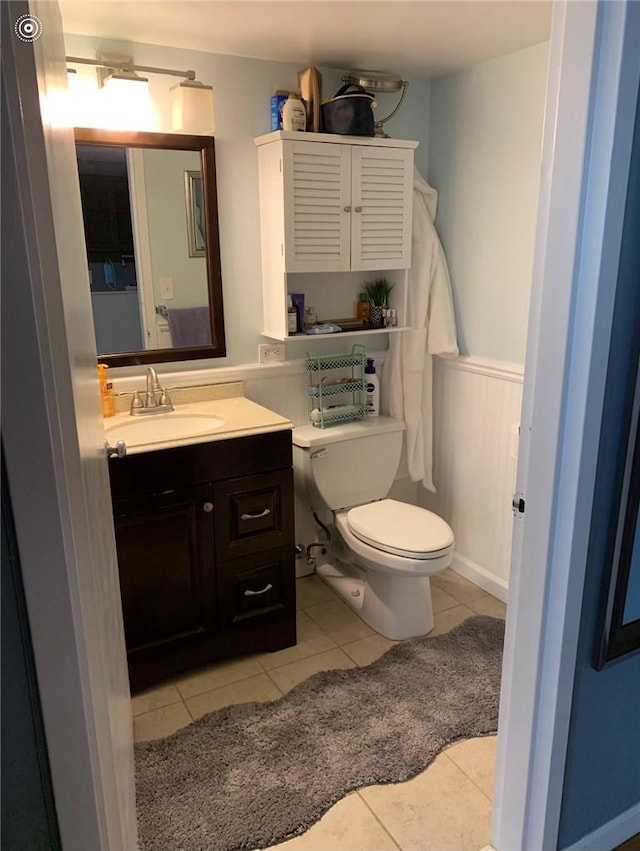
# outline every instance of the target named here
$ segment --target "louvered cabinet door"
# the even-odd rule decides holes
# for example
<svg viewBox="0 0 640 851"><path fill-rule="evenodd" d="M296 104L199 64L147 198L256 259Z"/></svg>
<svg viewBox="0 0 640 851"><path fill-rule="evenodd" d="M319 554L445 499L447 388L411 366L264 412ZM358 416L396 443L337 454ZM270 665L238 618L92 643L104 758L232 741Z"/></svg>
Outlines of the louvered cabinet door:
<svg viewBox="0 0 640 851"><path fill-rule="evenodd" d="M283 155L285 210L285 272L345 271L350 269L351 152L348 146L326 143L287 141L284 145Z"/></svg>
<svg viewBox="0 0 640 851"><path fill-rule="evenodd" d="M411 232L412 212L413 150L378 147L353 147L352 154L352 181L351 270L379 270L409 268L411 264Z"/></svg>

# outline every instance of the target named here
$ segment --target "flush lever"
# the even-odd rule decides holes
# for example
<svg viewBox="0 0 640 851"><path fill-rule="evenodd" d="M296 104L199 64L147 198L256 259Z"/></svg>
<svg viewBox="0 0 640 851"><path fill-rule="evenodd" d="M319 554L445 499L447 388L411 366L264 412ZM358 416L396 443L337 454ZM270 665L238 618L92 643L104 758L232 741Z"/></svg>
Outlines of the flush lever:
<svg viewBox="0 0 640 851"><path fill-rule="evenodd" d="M328 453L328 450L325 448L320 448L310 454L310 460L314 460L325 457Z"/></svg>

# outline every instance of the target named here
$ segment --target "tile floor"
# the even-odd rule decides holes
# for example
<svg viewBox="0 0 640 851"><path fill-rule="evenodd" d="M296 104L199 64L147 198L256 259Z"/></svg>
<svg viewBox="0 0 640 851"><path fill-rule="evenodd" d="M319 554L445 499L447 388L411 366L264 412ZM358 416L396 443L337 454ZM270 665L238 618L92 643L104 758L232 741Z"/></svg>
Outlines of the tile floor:
<svg viewBox="0 0 640 851"><path fill-rule="evenodd" d="M338 802L327 814L306 833L276 847L293 851L445 851L477 851L489 843L489 834L496 738L488 737L462 741L444 750L424 772L406 783L362 788ZM371 630L314 575L297 580L298 618L298 645L277 652L250 656L202 668L133 697L134 737L138 741L165 736L207 713L233 703L274 700L311 675L322 670L351 668L372 662L394 643ZM435 617L434 635L445 632L477 613L505 618L505 604L448 569L432 580L432 595Z"/></svg>

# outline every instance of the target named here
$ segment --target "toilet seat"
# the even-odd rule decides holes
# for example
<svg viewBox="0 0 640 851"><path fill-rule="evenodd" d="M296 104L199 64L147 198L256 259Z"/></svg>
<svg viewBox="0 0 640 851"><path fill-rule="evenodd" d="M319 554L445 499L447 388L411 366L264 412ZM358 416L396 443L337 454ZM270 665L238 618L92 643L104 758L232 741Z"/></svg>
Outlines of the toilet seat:
<svg viewBox="0 0 640 851"><path fill-rule="evenodd" d="M391 499L385 499L352 508L346 514L346 521L350 532L359 540L378 550L406 558L422 560L438 559L452 551L454 542L453 532L444 520L426 509Z"/></svg>

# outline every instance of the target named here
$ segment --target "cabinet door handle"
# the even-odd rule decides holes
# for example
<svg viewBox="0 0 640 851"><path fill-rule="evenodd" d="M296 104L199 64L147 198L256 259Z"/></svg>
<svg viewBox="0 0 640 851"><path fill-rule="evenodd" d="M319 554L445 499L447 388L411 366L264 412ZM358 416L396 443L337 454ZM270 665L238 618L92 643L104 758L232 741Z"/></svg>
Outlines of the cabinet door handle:
<svg viewBox="0 0 640 851"><path fill-rule="evenodd" d="M363 207L361 206L357 206L354 208L356 213L361 213L363 209Z"/></svg>
<svg viewBox="0 0 640 851"><path fill-rule="evenodd" d="M271 514L271 510L269 508L265 508L263 511L256 513L245 513L241 514L241 520L250 520L262 518L267 516Z"/></svg>
<svg viewBox="0 0 640 851"><path fill-rule="evenodd" d="M269 583L262 589L258 591L255 591L248 589L244 591L244 596L248 597L260 595L265 593L269 591L273 588L273 584Z"/></svg>
<svg viewBox="0 0 640 851"><path fill-rule="evenodd" d="M351 212L351 208L352 209L350 205L347 205L343 207L344 211L348 213Z"/></svg>
<svg viewBox="0 0 640 851"><path fill-rule="evenodd" d="M212 502L203 502L203 509L205 513L209 513L213 512L214 508L214 506Z"/></svg>

